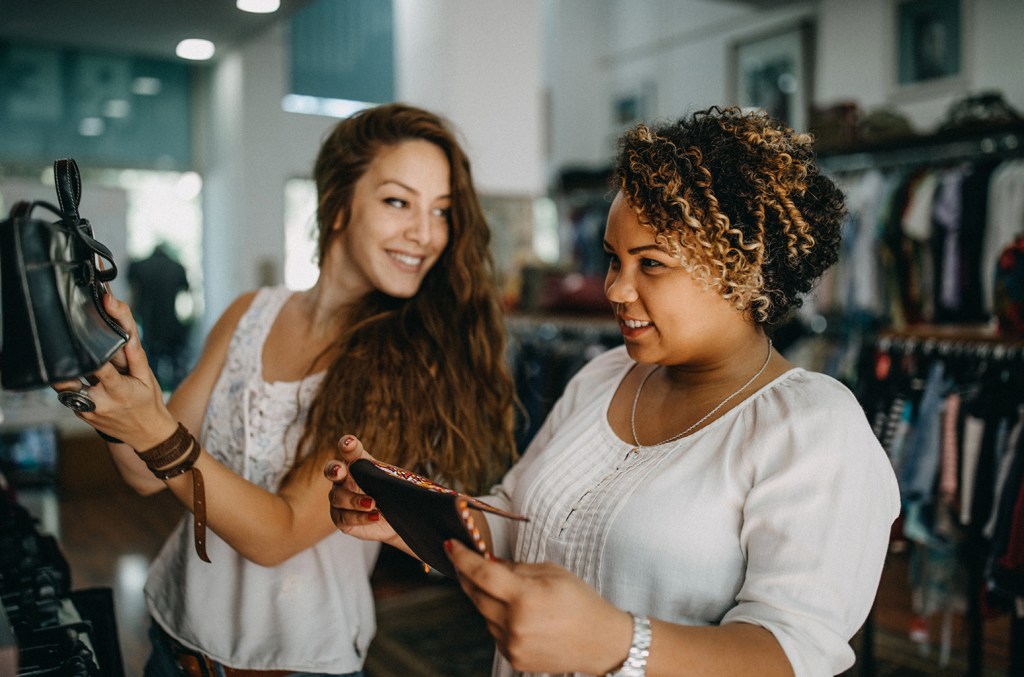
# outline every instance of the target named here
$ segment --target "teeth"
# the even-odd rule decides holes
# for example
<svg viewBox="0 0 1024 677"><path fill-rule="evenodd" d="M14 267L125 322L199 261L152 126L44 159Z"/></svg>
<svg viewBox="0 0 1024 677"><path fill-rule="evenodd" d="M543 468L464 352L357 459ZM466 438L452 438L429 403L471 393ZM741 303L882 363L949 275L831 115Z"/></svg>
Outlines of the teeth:
<svg viewBox="0 0 1024 677"><path fill-rule="evenodd" d="M414 266L420 265L423 261L423 257L416 257L393 252L389 252L389 255L405 265Z"/></svg>
<svg viewBox="0 0 1024 677"><path fill-rule="evenodd" d="M645 327L651 325L652 323L648 321L647 322L634 320L624 319L623 321L625 325L629 328L636 329Z"/></svg>

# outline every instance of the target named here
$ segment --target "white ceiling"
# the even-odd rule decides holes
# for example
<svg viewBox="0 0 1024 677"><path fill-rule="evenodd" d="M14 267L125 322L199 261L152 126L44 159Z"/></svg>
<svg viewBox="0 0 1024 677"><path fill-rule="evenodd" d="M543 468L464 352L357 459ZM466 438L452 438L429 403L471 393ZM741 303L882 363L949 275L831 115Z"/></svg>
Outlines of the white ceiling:
<svg viewBox="0 0 1024 677"><path fill-rule="evenodd" d="M220 52L283 19L311 0L281 0L281 10L273 14L253 14L237 10L234 0L0 0L0 41L6 40L170 59L175 59L174 50L179 40L186 38L202 38L214 41Z"/></svg>

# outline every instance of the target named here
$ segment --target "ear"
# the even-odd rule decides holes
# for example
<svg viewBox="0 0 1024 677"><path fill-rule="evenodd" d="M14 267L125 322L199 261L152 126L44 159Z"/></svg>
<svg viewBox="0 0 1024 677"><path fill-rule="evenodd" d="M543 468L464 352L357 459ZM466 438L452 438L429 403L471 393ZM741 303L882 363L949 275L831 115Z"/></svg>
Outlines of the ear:
<svg viewBox="0 0 1024 677"><path fill-rule="evenodd" d="M331 227L331 231L339 231L343 230L346 223L346 211L343 209L339 210L335 220Z"/></svg>

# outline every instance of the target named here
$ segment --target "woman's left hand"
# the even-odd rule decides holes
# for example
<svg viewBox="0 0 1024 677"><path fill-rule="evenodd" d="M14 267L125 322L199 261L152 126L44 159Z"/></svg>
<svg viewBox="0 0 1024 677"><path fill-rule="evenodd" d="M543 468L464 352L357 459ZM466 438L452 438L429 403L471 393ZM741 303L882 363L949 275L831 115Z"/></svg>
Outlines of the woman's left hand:
<svg viewBox="0 0 1024 677"><path fill-rule="evenodd" d="M106 311L129 335L129 340L115 359L103 365L90 376L86 394L97 405L94 411L75 414L93 427L107 434L120 439L136 449L147 449L163 441L175 430L176 422L165 407L162 390L153 373L139 339L138 327L127 304L114 298L112 294L106 294L104 298ZM56 391L81 391L83 387L81 381L69 381L53 384Z"/></svg>
<svg viewBox="0 0 1024 677"><path fill-rule="evenodd" d="M629 614L608 603L584 582L563 568L551 563L531 564L490 561L455 540L446 542L450 558L458 571L460 584L483 616L500 652L508 659L516 670L531 672L584 672L590 674L604 674L620 666L628 652L632 635L632 622Z"/></svg>

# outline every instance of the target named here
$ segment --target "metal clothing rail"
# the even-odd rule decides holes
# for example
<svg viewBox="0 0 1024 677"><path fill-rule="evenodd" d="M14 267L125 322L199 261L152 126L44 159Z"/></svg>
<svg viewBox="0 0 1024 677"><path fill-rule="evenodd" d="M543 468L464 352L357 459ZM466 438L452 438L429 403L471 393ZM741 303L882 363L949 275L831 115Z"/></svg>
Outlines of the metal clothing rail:
<svg viewBox="0 0 1024 677"><path fill-rule="evenodd" d="M912 354L928 359L977 360L978 364L991 363L1024 369L1024 336L1006 336L995 333L991 327L928 325L880 331L875 338L874 347L885 352ZM970 592L983 589L985 578L985 541L976 525L968 529L965 551L968 556L966 563L968 582L968 605L965 618L967 630L967 676L978 677L984 674L984 619L979 595ZM1012 677L1024 677L1024 619L1011 612L1008 666L1008 674ZM864 657L861 668L861 675L871 676L875 675L874 646L874 615L872 611L864 628Z"/></svg>
<svg viewBox="0 0 1024 677"><path fill-rule="evenodd" d="M936 165L962 161L997 160L1024 156L1024 125L1013 125L969 132L946 133L892 140L888 142L853 148L842 151L819 152L818 163L828 173L841 173L861 171L875 168L880 169Z"/></svg>

